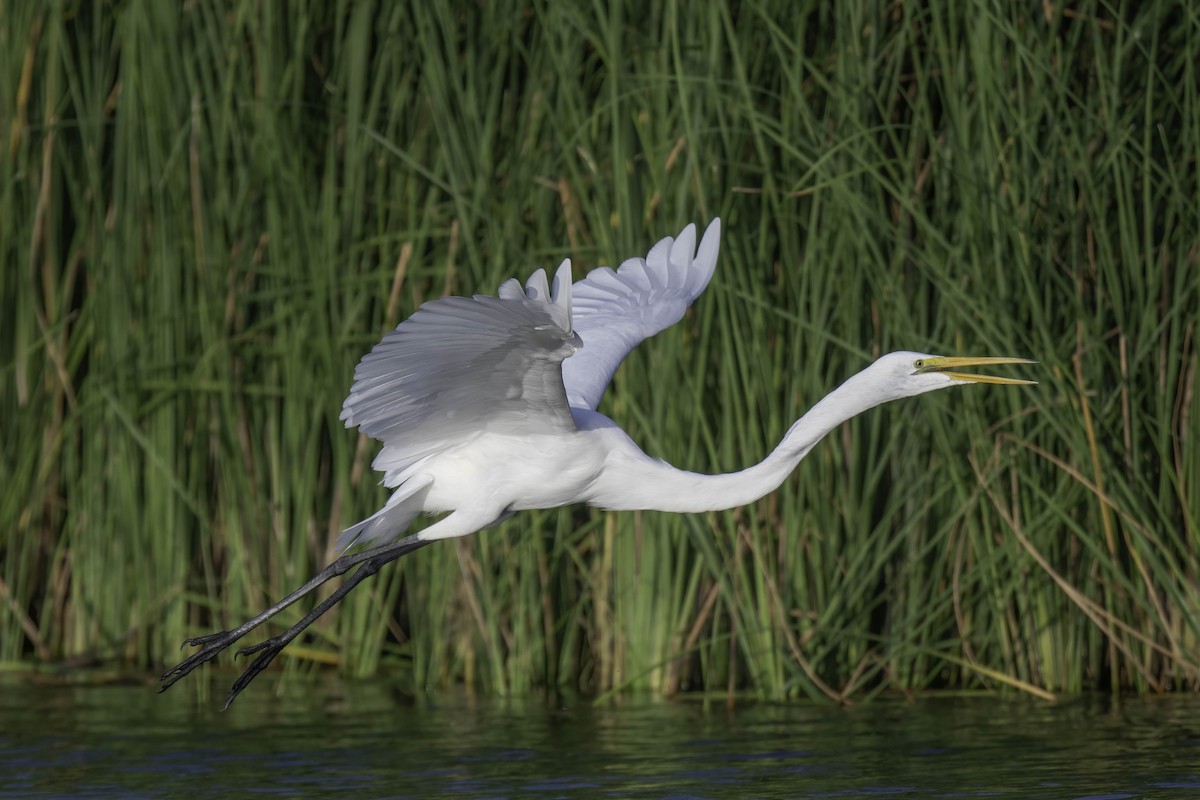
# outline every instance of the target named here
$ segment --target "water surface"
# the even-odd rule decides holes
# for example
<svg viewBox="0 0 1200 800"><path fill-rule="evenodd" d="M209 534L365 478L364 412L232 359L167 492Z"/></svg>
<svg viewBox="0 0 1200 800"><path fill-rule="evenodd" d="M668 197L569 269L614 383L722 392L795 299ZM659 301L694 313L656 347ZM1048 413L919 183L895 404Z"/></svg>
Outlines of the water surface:
<svg viewBox="0 0 1200 800"><path fill-rule="evenodd" d="M924 798L1200 798L1200 700L1176 698L1116 702L1093 698L1050 705L1026 699L925 699L912 704L884 701L853 708L807 705L744 704L731 711L719 703L643 701L594 708L584 699L474 702L461 696L409 699L375 683L280 697L261 679L224 714L216 698L200 701L180 687L162 696L149 687L48 687L16 682L0 683L0 798L222 798L236 796L395 798Z"/></svg>

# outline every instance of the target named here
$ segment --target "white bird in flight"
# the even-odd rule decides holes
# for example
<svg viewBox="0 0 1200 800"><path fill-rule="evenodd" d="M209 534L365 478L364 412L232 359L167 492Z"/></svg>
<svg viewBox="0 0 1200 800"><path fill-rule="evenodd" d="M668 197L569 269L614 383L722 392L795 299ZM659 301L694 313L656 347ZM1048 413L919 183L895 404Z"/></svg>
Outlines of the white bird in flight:
<svg viewBox="0 0 1200 800"><path fill-rule="evenodd" d="M710 281L719 255L720 219L712 220L696 249L694 224L656 244L645 257L626 260L616 272L603 266L573 284L569 259L562 261L551 284L541 268L522 286L513 278L500 286L498 296L448 297L425 303L361 359L340 419L384 444L373 464L393 493L381 510L346 530L339 545L364 544L372 547L338 558L292 594L236 628L186 640L201 649L163 675L162 691L324 582L358 568L326 599L285 632L238 652L258 655L234 684L224 707L298 634L383 565L436 540L467 535L494 526L520 510L553 508L582 502L599 508L700 512L745 505L773 491L825 435L845 421L884 402L969 383L1026 384L1030 381L958 372L961 367L1034 362L1018 357L965 358L896 351L883 356L824 397L789 429L777 447L762 462L738 472L710 476L679 469L645 454L617 424L596 409L620 361L640 342L677 322ZM413 535L398 539L420 513L447 514Z"/></svg>

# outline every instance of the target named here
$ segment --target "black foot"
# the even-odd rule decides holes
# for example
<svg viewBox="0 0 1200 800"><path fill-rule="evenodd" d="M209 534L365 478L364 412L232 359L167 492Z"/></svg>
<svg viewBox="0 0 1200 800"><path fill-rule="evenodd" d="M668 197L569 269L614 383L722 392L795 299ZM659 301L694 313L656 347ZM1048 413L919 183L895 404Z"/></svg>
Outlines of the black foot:
<svg viewBox="0 0 1200 800"><path fill-rule="evenodd" d="M232 631L224 631L204 636L186 639L183 646L203 646L203 648L167 671L161 678L162 684L160 688L160 693L166 690L198 667L214 658L244 635L245 631L240 632L236 629Z"/></svg>
<svg viewBox="0 0 1200 800"><path fill-rule="evenodd" d="M294 627L284 634L279 635L238 651L238 656L260 653L233 684L224 704L221 710L226 710L242 690L246 688L254 678L268 666L278 653L282 651L303 628L299 627Z"/></svg>

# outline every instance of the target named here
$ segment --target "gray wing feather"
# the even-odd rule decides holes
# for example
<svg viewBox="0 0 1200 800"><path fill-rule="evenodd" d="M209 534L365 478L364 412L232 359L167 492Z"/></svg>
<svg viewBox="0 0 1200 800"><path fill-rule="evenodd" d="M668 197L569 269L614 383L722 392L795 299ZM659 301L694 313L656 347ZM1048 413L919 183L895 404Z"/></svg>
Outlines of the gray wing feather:
<svg viewBox="0 0 1200 800"><path fill-rule="evenodd" d="M577 350L580 342L572 331L570 303L572 292L569 261L562 262L550 291L544 270L537 270L523 289L514 279L500 286L499 296L449 297L425 303L362 358L355 371L355 380L340 417L348 427L358 426L362 432L386 443L375 465L392 474L427 456L488 430L517 433L575 430L561 378L561 362Z"/></svg>
<svg viewBox="0 0 1200 800"><path fill-rule="evenodd" d="M688 307L705 289L714 271L719 250L720 218L709 224L696 251L696 227L690 224L675 238L665 238L652 247L645 259L637 258L627 260L615 271L605 267L592 270L585 278L575 283L571 307L574 329L584 343L579 352L562 364L562 375L569 404L573 407L596 409L616 369L628 353L640 342L679 321Z"/></svg>

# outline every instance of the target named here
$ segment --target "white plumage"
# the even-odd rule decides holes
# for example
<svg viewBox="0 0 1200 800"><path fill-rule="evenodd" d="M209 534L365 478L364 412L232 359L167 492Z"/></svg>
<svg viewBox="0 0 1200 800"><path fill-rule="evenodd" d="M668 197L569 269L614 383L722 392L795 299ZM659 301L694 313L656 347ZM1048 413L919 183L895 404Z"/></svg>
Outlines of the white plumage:
<svg viewBox="0 0 1200 800"><path fill-rule="evenodd" d="M881 402L978 379L936 371L916 372L913 363L933 356L907 352L887 355L828 396L791 429L765 461L737 473L707 475L680 470L646 455L618 426L595 409L618 366L635 345L680 320L711 280L719 252L720 220L712 220L697 248L695 225L689 225L675 238L664 238L643 258L628 259L615 271L602 266L572 285L570 260L560 264L551 290L541 269L522 288L515 279L503 283L497 296L449 297L426 303L361 360L341 419L385 444L373 464L396 491L380 511L346 530L339 544L386 542L402 534L420 512L453 512L416 535L423 540L466 535L504 519L519 510L583 502L609 509L709 510L743 505L775 489L823 435L839 423Z"/></svg>

